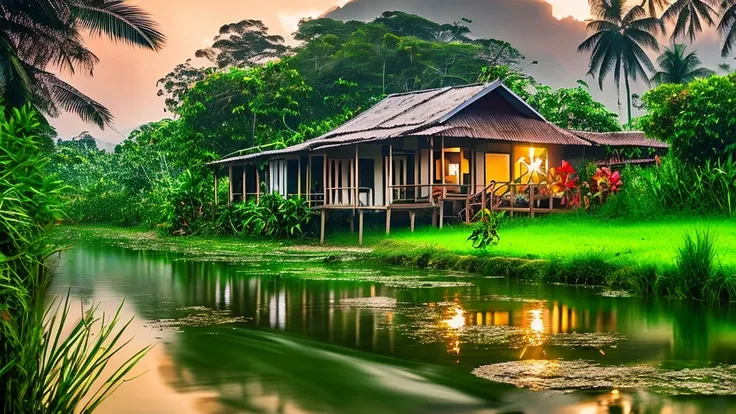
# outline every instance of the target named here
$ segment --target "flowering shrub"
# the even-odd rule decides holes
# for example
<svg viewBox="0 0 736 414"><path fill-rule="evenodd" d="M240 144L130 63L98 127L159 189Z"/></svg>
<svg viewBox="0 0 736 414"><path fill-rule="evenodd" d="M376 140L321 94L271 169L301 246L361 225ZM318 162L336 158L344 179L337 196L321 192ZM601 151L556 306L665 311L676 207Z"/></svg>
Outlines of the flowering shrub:
<svg viewBox="0 0 736 414"><path fill-rule="evenodd" d="M590 184L591 191L593 194L593 198L598 198L603 204L609 196L618 192L623 185L619 171L612 172L610 168L606 167L597 168Z"/></svg>
<svg viewBox="0 0 736 414"><path fill-rule="evenodd" d="M568 162L563 160L561 166L557 168L551 168L548 173L547 184L546 188L549 193L553 195L562 197L562 204L570 208L579 207L580 203L579 178L577 177L575 168Z"/></svg>

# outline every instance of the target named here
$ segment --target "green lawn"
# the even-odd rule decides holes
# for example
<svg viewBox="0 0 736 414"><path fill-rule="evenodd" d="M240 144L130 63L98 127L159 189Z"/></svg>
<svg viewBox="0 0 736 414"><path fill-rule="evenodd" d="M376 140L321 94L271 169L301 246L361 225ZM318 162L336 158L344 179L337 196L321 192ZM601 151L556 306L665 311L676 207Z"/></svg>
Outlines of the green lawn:
<svg viewBox="0 0 736 414"><path fill-rule="evenodd" d="M488 253L499 256L526 258L540 258L567 257L591 252L602 253L615 263L665 265L674 263L678 248L684 243L683 239L687 232L708 231L714 236L718 259L725 266L736 266L736 218L672 218L651 222L629 222L622 220L603 220L572 214L571 215L524 219L506 220L499 229L501 240L498 246L489 247ZM440 230L429 227L418 226L414 234L405 229L393 229L389 240L417 245L432 245L462 254L479 254L466 239L471 230L462 224ZM357 244L357 234L341 232L327 235L327 243L343 245ZM371 229L366 231L365 246L375 246L386 239L385 230Z"/></svg>

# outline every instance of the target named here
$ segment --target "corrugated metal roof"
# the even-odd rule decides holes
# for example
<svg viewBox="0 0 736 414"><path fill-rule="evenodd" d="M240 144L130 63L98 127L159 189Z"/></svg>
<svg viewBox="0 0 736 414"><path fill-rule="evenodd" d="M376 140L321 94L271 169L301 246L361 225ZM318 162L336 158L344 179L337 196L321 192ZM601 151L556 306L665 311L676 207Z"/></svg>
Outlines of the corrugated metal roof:
<svg viewBox="0 0 736 414"><path fill-rule="evenodd" d="M670 148L667 143L647 137L644 132L637 131L613 132L598 133L581 131L570 131L579 137L598 145L605 146L618 146L641 147L664 148Z"/></svg>
<svg viewBox="0 0 736 414"><path fill-rule="evenodd" d="M448 137L462 137L497 140L515 142L526 142L540 144L551 144L585 146L590 146L591 144L579 138L575 135L549 122L528 118L512 113L500 113L474 110L458 114L443 125L453 127L453 129L438 133L438 135Z"/></svg>
<svg viewBox="0 0 736 414"><path fill-rule="evenodd" d="M364 142L369 142L408 136L438 136L472 138L516 142L586 146L592 145L575 135L548 122L499 81L489 84L474 84L390 95L366 111L327 134L284 149L223 159L210 164L217 165L259 158Z"/></svg>

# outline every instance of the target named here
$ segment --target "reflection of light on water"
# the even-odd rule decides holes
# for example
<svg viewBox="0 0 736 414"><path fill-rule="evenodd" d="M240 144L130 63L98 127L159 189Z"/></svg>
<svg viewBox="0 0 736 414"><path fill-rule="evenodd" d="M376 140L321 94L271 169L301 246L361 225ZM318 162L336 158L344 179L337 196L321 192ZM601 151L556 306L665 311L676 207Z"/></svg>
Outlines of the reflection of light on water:
<svg viewBox="0 0 736 414"><path fill-rule="evenodd" d="M542 317L542 309L538 309L529 311L531 317L531 321L530 328L531 330L537 333L544 333L544 323Z"/></svg>
<svg viewBox="0 0 736 414"><path fill-rule="evenodd" d="M462 328L466 325L465 312L463 308L458 305L451 309L449 315L440 322L441 325L448 328L447 336L449 340L447 348L447 352L454 355L459 356L461 342L460 342L458 330Z"/></svg>
<svg viewBox="0 0 736 414"><path fill-rule="evenodd" d="M544 335L548 328L545 323L544 317L545 309L532 309L527 311L526 315L527 319L527 325L525 337L528 346L540 346L545 342Z"/></svg>
<svg viewBox="0 0 736 414"><path fill-rule="evenodd" d="M446 325L453 329L459 329L465 326L465 313L463 309L459 307L454 309L454 314L450 318L443 321Z"/></svg>
<svg viewBox="0 0 736 414"><path fill-rule="evenodd" d="M613 389L610 393L600 395L595 402L590 402L581 404L578 409L578 414L595 414L601 412L618 412L624 414L630 414L634 412L631 395L623 394L617 389ZM669 411L661 411L665 413Z"/></svg>

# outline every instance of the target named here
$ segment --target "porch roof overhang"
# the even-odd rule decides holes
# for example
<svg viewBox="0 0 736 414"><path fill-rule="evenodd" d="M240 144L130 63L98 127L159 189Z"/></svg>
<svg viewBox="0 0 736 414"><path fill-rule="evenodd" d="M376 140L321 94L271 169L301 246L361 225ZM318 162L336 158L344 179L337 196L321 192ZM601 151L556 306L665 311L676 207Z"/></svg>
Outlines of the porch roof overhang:
<svg viewBox="0 0 736 414"><path fill-rule="evenodd" d="M601 133L580 131L569 131L577 136L591 143L596 146L629 147L644 147L665 149L670 147L667 143L651 138L647 137L645 133L640 131L608 132Z"/></svg>

